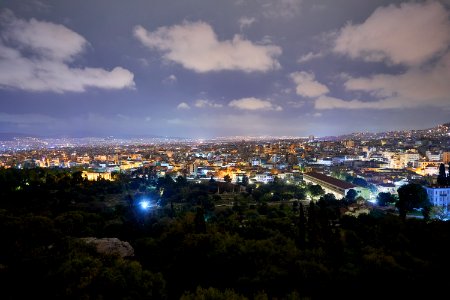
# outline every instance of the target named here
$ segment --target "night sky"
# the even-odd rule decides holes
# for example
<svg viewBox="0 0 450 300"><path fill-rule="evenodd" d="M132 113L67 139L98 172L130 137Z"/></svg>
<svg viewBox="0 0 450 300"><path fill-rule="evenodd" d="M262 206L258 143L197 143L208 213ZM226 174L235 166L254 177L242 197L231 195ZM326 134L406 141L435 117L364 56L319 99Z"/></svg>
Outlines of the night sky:
<svg viewBox="0 0 450 300"><path fill-rule="evenodd" d="M302 136L322 136L364 131L376 132L390 130L427 128L450 121L450 1L316 0L236 0L222 1L200 0L53 0L0 0L0 132L14 132L45 136L171 136L204 138L241 135Z"/></svg>

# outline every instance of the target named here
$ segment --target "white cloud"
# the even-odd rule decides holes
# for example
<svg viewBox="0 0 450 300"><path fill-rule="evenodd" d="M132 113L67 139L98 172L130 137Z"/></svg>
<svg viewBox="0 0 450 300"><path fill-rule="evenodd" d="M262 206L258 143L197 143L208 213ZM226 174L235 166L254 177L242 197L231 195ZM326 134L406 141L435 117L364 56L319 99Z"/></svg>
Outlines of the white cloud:
<svg viewBox="0 0 450 300"><path fill-rule="evenodd" d="M115 67L110 71L99 68L74 68L69 65L84 51L88 43L82 36L62 25L32 19L28 21L16 18L11 12L5 11L0 16L0 24L2 28L0 34L0 87L21 89L29 91L76 92L83 92L89 87L109 89L118 89L134 87L133 73L121 67Z"/></svg>
<svg viewBox="0 0 450 300"><path fill-rule="evenodd" d="M177 78L174 74L172 74L167 77L163 79L163 83L167 84L171 84L176 83L178 79Z"/></svg>
<svg viewBox="0 0 450 300"><path fill-rule="evenodd" d="M177 109L190 109L190 107L187 103L183 102L180 102L182 103L178 104Z"/></svg>
<svg viewBox="0 0 450 300"><path fill-rule="evenodd" d="M185 68L201 73L212 71L229 70L238 70L246 72L252 72L256 71L263 72L279 68L279 63L276 59L282 52L280 47L273 45L258 45L244 39L239 35L235 35L233 40L219 41L215 33L209 24L202 22L185 22L182 24L169 27L160 27L151 33L141 26L134 27L134 36L148 48L162 51L165 60L175 62L180 64Z"/></svg>
<svg viewBox="0 0 450 300"><path fill-rule="evenodd" d="M394 64L403 64L412 66L421 64L438 54L446 50L450 41L450 25L449 14L443 6L438 1L427 1L422 3L412 2L397 6L393 4L386 7L380 7L363 23L358 25L348 24L338 32L333 51L347 55L351 58L361 58L367 61L387 61Z"/></svg>
<svg viewBox="0 0 450 300"><path fill-rule="evenodd" d="M249 97L251 98L245 98L234 100L233 99L230 103L229 101L229 106L243 110L263 110L282 111L282 107L277 105L272 104L270 101L258 99L253 97Z"/></svg>
<svg viewBox="0 0 450 300"><path fill-rule="evenodd" d="M357 108L373 105L376 107L369 107L378 109L393 108L401 108L427 106L446 107L450 106L450 51L432 67L413 68L400 75L381 74L370 77L350 78L345 83L346 89L353 91L361 91L369 93L373 96L380 99L372 104L353 102L352 107Z"/></svg>
<svg viewBox="0 0 450 300"><path fill-rule="evenodd" d="M308 97L316 97L327 94L329 90L327 86L315 80L315 77L313 73L303 72L295 72L290 74L290 78L297 84L296 89L296 93L301 96Z"/></svg>
<svg viewBox="0 0 450 300"><path fill-rule="evenodd" d="M321 96L315 100L315 108L320 110L333 109L383 109L394 108L396 107L385 100L383 101L378 101L366 102L358 100L354 100L348 101L338 98L325 96Z"/></svg>
<svg viewBox="0 0 450 300"><path fill-rule="evenodd" d="M289 19L294 17L300 13L303 0L263 0L262 6L263 8L263 15L268 18L285 19Z"/></svg>
<svg viewBox="0 0 450 300"><path fill-rule="evenodd" d="M218 108L223 107L223 105L218 103L213 102L213 101L203 99L199 99L195 101L195 106L199 108L203 108L208 107Z"/></svg>
<svg viewBox="0 0 450 300"><path fill-rule="evenodd" d="M241 17L238 21L240 28L241 32L245 27L248 27L253 24L256 20L254 17Z"/></svg>
<svg viewBox="0 0 450 300"><path fill-rule="evenodd" d="M314 59L319 58L323 56L323 53L321 52L313 53L315 52L310 52L306 54L301 56L297 61L299 63L303 63Z"/></svg>
<svg viewBox="0 0 450 300"><path fill-rule="evenodd" d="M348 75L342 76L345 81L344 86L349 91L365 92L376 100L364 101L359 99L347 100L330 97L321 97L316 100L315 105L316 109L330 109L334 108L351 109L392 109L426 107L430 106L448 108L450 104L450 55L448 49L450 42L450 15L440 3L435 1L428 1L423 3L413 2L379 8L362 24L358 25L349 24L340 31L335 42L334 51L355 58L361 58L367 61L386 61L390 63L409 66L402 74L379 74L368 77L352 77Z"/></svg>
<svg viewBox="0 0 450 300"><path fill-rule="evenodd" d="M305 102L303 101L289 101L288 104L289 105L295 108L299 108L304 106L305 104Z"/></svg>
<svg viewBox="0 0 450 300"><path fill-rule="evenodd" d="M345 83L346 89L352 91L360 91L368 93L378 100L370 101L363 101L355 99L350 101L336 98L323 96L316 99L315 106L316 109L331 109L335 108L350 109L378 109L376 110L407 108L427 107L431 106L444 108L448 108L450 104L450 53L447 53L444 57L439 60L436 65L430 68L413 68L400 75L381 74L370 77L350 78Z"/></svg>

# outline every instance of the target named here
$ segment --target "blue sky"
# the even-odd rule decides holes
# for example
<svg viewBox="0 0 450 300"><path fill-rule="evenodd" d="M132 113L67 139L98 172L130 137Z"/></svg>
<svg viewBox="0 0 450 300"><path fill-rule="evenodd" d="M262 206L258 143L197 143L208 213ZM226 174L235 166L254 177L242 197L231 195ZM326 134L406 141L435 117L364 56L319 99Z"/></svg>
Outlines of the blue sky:
<svg viewBox="0 0 450 300"><path fill-rule="evenodd" d="M450 1L312 0L247 0L225 1L195 0L135 1L103 0L79 1L10 0L0 2L0 132L16 132L47 136L140 136L149 135L205 138L240 135L305 136L309 135L324 136L360 131L379 131L430 127L450 121Z"/></svg>

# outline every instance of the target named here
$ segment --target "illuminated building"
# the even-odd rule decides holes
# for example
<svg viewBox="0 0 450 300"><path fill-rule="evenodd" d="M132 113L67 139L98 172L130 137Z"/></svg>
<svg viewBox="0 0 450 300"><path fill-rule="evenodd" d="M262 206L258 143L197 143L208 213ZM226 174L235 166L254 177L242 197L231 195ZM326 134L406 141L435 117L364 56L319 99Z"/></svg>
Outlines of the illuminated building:
<svg viewBox="0 0 450 300"><path fill-rule="evenodd" d="M316 184L321 186L325 191L325 193L329 193L334 194L337 199L344 198L347 194L347 193L351 188L357 192L357 196L361 196L366 199L368 199L369 195L367 188L360 187L345 181L319 173L315 172L309 172L303 174L303 180L307 183Z"/></svg>
<svg viewBox="0 0 450 300"><path fill-rule="evenodd" d="M82 173L83 178L85 178L90 181L96 181L102 179L106 180L113 181L111 174L111 172L95 171L83 171L83 175Z"/></svg>
<svg viewBox="0 0 450 300"><path fill-rule="evenodd" d="M343 142L344 146L347 148L354 148L355 146L355 142L352 140L347 140Z"/></svg>
<svg viewBox="0 0 450 300"><path fill-rule="evenodd" d="M450 152L443 152L442 155L442 159L444 163L449 163L450 161Z"/></svg>
<svg viewBox="0 0 450 300"><path fill-rule="evenodd" d="M446 213L448 210L448 208L450 200L450 187L446 186L432 186L430 187L425 187L425 188L427 192L429 201L430 201L433 206L440 206L444 208Z"/></svg>
<svg viewBox="0 0 450 300"><path fill-rule="evenodd" d="M440 152L436 152L426 151L426 158L427 156L428 160L433 161L440 161L442 157L442 153Z"/></svg>
<svg viewBox="0 0 450 300"><path fill-rule="evenodd" d="M273 176L269 173L264 173L262 174L255 174L254 178L252 178L252 181L257 182L266 183L273 182L274 180Z"/></svg>

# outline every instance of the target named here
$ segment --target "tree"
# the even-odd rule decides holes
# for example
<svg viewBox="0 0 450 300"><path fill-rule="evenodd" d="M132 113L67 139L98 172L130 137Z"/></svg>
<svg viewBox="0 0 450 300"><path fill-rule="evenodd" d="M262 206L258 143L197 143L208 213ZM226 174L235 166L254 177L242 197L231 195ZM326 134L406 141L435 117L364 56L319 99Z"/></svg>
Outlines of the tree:
<svg viewBox="0 0 450 300"><path fill-rule="evenodd" d="M334 194L330 193L326 193L328 194L324 194L319 200L319 202L331 203L337 200Z"/></svg>
<svg viewBox="0 0 450 300"><path fill-rule="evenodd" d="M325 194L325 192L323 188L319 185L311 185L307 187L310 194L313 198L316 197L320 196Z"/></svg>
<svg viewBox="0 0 450 300"><path fill-rule="evenodd" d="M353 182L354 178L354 177L349 174L346 174L345 177L345 181L349 182Z"/></svg>
<svg viewBox="0 0 450 300"><path fill-rule="evenodd" d="M450 161L448 164L448 168L449 172L448 171L447 181L446 185L450 185Z"/></svg>
<svg viewBox="0 0 450 300"><path fill-rule="evenodd" d="M308 213L307 211L308 216L307 221L307 227L308 239L309 243L313 246L316 246L319 237L318 236L317 211L315 210L317 210L316 206L313 201L311 201L308 207Z"/></svg>
<svg viewBox="0 0 450 300"><path fill-rule="evenodd" d="M352 180L352 183L359 186L366 187L368 186L368 184L366 180L362 178L357 177Z"/></svg>
<svg viewBox="0 0 450 300"><path fill-rule="evenodd" d="M227 289L224 291L219 290L213 287L205 288L198 286L194 293L186 291L180 298L182 300L189 300L206 299L229 300L246 300L249 299L237 293L231 289Z"/></svg>
<svg viewBox="0 0 450 300"><path fill-rule="evenodd" d="M306 221L304 209L302 202L299 205L300 215L299 213L298 227L298 231L297 244L299 247L303 247L305 246L306 238Z"/></svg>
<svg viewBox="0 0 450 300"><path fill-rule="evenodd" d="M350 189L347 193L345 198L350 202L354 202L357 195L357 193L354 189Z"/></svg>
<svg viewBox="0 0 450 300"><path fill-rule="evenodd" d="M398 199L395 196L388 192L380 192L377 196L377 202L379 206L386 206L391 205L396 203Z"/></svg>
<svg viewBox="0 0 450 300"><path fill-rule="evenodd" d="M199 207L197 207L196 215L195 216L194 220L195 232L198 233L206 233L206 224L204 216L204 212L203 208Z"/></svg>
<svg viewBox="0 0 450 300"><path fill-rule="evenodd" d="M399 210L400 217L403 219L406 219L406 213L415 209L422 209L423 214L425 218L429 217L429 212L431 205L428 199L428 196L425 189L419 184L414 183L410 183L402 186L398 189L399 200L396 204L396 206Z"/></svg>
<svg viewBox="0 0 450 300"><path fill-rule="evenodd" d="M447 178L445 172L445 166L442 162L439 167L439 173L437 179L437 181L438 185L443 186L447 184Z"/></svg>
<svg viewBox="0 0 450 300"><path fill-rule="evenodd" d="M228 183L231 183L232 180L230 174L229 176L228 174L224 176L224 181Z"/></svg>
<svg viewBox="0 0 450 300"><path fill-rule="evenodd" d="M449 213L445 207L441 206L436 206L431 209L430 214L432 218L445 221L446 220L448 219L449 215Z"/></svg>
<svg viewBox="0 0 450 300"><path fill-rule="evenodd" d="M181 175L177 177L176 180L176 184L179 186L186 186L187 184L187 180L183 175L182 177Z"/></svg>
<svg viewBox="0 0 450 300"><path fill-rule="evenodd" d="M302 200L306 199L305 191L304 189L299 187L295 187L294 194L293 192L293 197L297 199Z"/></svg>
<svg viewBox="0 0 450 300"><path fill-rule="evenodd" d="M247 186L249 182L249 180L248 176L244 174L242 179L242 183L240 183L244 186Z"/></svg>

